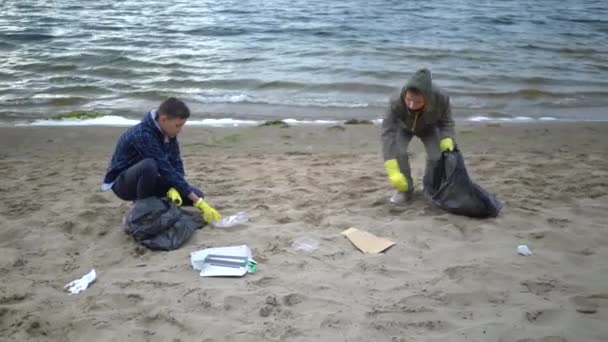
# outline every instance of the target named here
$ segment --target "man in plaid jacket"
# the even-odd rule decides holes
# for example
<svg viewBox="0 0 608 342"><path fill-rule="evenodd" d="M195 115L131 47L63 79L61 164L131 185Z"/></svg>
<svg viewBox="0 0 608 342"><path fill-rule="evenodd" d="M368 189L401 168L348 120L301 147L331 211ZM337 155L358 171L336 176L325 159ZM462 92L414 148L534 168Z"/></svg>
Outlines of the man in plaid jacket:
<svg viewBox="0 0 608 342"><path fill-rule="evenodd" d="M121 199L131 201L153 196L160 197L167 196L178 205L193 205L201 211L206 222L218 221L221 217L218 212L203 200L204 195L201 190L190 185L184 178L185 174L177 137L190 115L190 111L183 101L173 98L169 98L162 103L157 110L147 113L140 123L130 128L125 132L120 137L106 173L102 187L104 191L111 190Z"/></svg>

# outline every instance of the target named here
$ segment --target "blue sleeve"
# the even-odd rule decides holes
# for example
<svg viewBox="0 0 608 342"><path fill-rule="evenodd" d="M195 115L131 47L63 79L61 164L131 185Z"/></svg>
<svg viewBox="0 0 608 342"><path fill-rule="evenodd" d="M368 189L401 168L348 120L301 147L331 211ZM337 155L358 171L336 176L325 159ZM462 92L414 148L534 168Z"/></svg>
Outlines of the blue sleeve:
<svg viewBox="0 0 608 342"><path fill-rule="evenodd" d="M183 177L185 176L185 172L183 162L181 158L181 155L179 145L176 140L172 142L173 146L172 147L172 152L170 156L169 156L171 164L178 173Z"/></svg>
<svg viewBox="0 0 608 342"><path fill-rule="evenodd" d="M132 142L134 149L144 158L151 158L155 160L157 164L159 174L173 187L174 187L182 194L190 194L190 186L184 178L182 174L172 166L168 158L165 154L159 142L148 132L142 132L142 133L134 135Z"/></svg>

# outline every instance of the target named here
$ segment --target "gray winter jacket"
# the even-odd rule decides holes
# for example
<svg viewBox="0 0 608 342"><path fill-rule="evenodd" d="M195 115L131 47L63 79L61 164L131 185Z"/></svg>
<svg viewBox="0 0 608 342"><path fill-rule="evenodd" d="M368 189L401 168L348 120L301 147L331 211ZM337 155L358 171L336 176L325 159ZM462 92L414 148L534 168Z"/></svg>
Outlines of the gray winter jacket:
<svg viewBox="0 0 608 342"><path fill-rule="evenodd" d="M424 134L430 128L434 126L439 130L440 139L447 137L454 138L454 122L452 118L450 104L449 96L445 95L441 90L433 85L430 71L426 69L421 69L414 73L407 83L402 89L399 95L391 99L389 108L383 120L382 129L383 155L385 160L395 159L397 155L398 149L404 147L397 146L396 139L399 130L404 130L411 134L417 135ZM425 99L425 104L424 109L420 112L415 113L409 110L404 102L404 96L406 89L415 88L421 91Z"/></svg>

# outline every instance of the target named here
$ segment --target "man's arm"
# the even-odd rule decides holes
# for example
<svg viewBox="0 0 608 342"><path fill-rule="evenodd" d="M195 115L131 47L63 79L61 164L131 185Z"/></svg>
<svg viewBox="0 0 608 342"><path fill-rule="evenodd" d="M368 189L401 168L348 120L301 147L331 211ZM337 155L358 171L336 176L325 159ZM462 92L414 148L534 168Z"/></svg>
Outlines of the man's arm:
<svg viewBox="0 0 608 342"><path fill-rule="evenodd" d="M181 157L181 153L179 145L175 140L174 145L170 156L171 164L179 174L183 177L185 176L185 172L183 162ZM196 202L201 198L194 193L195 192L190 192L186 196L194 203L198 203Z"/></svg>
<svg viewBox="0 0 608 342"><path fill-rule="evenodd" d="M169 157L172 165L177 172L183 176L181 177L185 176L185 172L183 162L181 157L181 153L179 145L177 141L174 141L172 151Z"/></svg>
<svg viewBox="0 0 608 342"><path fill-rule="evenodd" d="M191 196L190 186L181 174L172 166L158 142L150 133L145 132L135 135L132 141L133 146L138 153L144 158L150 158L156 161L159 174L173 187L177 189L180 194L188 194L188 197L192 199Z"/></svg>
<svg viewBox="0 0 608 342"><path fill-rule="evenodd" d="M397 132L400 128L397 121L397 114L394 109L392 102L391 105L386 114L382 124L382 135L383 149L384 165L391 185L399 192L406 192L408 189L408 184L407 179L401 171L397 158L398 151L397 140Z"/></svg>
<svg viewBox="0 0 608 342"><path fill-rule="evenodd" d="M392 111L392 104L387 111L382 123L382 133L381 135L383 147L383 154L384 160L396 159L398 150L396 138L396 134L398 129L398 125L396 120L396 116L393 110Z"/></svg>
<svg viewBox="0 0 608 342"><path fill-rule="evenodd" d="M454 122L451 111L450 99L447 95L446 98L445 105L440 114L440 118L438 122L439 133L440 135L440 139L449 138L447 137L454 139L455 135L454 126Z"/></svg>

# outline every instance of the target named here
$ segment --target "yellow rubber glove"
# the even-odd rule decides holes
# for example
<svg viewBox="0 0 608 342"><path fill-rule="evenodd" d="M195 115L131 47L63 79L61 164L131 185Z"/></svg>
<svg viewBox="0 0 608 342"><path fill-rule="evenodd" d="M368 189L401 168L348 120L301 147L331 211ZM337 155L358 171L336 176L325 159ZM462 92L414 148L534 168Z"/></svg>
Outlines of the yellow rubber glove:
<svg viewBox="0 0 608 342"><path fill-rule="evenodd" d="M200 199L193 205L197 208L203 213L203 217L204 219L207 223L211 223L217 221L221 219L221 216L218 211L213 208L206 203L202 198L198 198Z"/></svg>
<svg viewBox="0 0 608 342"><path fill-rule="evenodd" d="M452 152L454 149L454 142L452 138L448 137L447 137L440 140L440 148L441 152L445 152L448 151Z"/></svg>
<svg viewBox="0 0 608 342"><path fill-rule="evenodd" d="M397 191L402 192L406 192L408 189L408 184L407 179L400 170L398 163L396 159L393 159L385 161L384 165L389 179L392 185Z"/></svg>
<svg viewBox="0 0 608 342"><path fill-rule="evenodd" d="M170 188L167 192L166 196L173 202L178 206L181 206L183 203L183 201L180 194L179 193L175 188Z"/></svg>

